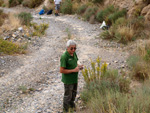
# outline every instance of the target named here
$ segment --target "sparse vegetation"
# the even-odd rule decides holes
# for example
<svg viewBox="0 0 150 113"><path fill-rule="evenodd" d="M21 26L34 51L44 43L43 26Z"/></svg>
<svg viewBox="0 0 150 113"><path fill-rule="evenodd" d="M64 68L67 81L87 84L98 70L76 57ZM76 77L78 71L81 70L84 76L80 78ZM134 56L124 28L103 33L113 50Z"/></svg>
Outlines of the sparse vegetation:
<svg viewBox="0 0 150 113"><path fill-rule="evenodd" d="M87 113L97 113L101 112L110 113L110 112L123 113L128 112L126 113L133 112L131 113L138 112L149 112L150 108L149 107L150 102L148 101L149 99L149 80L147 80L149 77L145 75L150 75L148 69L150 69L150 67L145 67L150 65L149 64L139 65L138 65L138 63L141 59L147 61L144 57L150 52L147 53L149 42L148 45L146 44L145 48L142 52L142 54L136 56L144 56L140 59L138 57L132 56L129 60L130 65L134 67L131 69L139 73L137 74L136 74L140 80L144 80L143 84L141 84L140 88L136 88L132 89L130 87L131 79L123 71L119 74L117 70L107 70L107 68L104 75L102 71L97 71L100 70L100 61L98 57L97 62L91 62L91 69L89 68L85 68L83 72L84 79L86 77L85 81L86 83L84 89L81 94L81 98L86 106L88 110L87 109ZM134 66L138 66L138 69L135 70ZM140 54L141 52L141 48L139 52ZM148 56L149 59L149 54Z"/></svg>
<svg viewBox="0 0 150 113"><path fill-rule="evenodd" d="M23 5L29 7L29 8L33 8L37 7L43 2L45 1L43 0L24 0L23 3Z"/></svg>
<svg viewBox="0 0 150 113"><path fill-rule="evenodd" d="M118 19L114 22L113 23L109 30L107 31L105 31L101 34L102 38L107 39L116 40L116 41L121 43L126 44L129 42L133 41L138 38L142 38L145 37L145 38L147 37L145 32L142 32L141 33L141 29L142 31L146 28L144 28L145 24L144 22L144 18L140 17L138 17L135 19L126 19L123 17L122 17Z"/></svg>
<svg viewBox="0 0 150 113"><path fill-rule="evenodd" d="M122 75L119 74L117 70L108 70L107 67L106 63L102 64L100 58L97 58L96 62L91 61L91 70L89 67L88 69L86 68L82 71L86 84L84 89L82 93L81 92L81 97L83 101L86 105L88 110L90 110L90 113L92 112L96 113L103 112L109 112L110 110L114 112L113 110L121 112L125 112L126 108L128 105L128 96L126 95L132 96L129 94L130 90L130 85L131 81L129 77L127 77L122 71Z"/></svg>
<svg viewBox="0 0 150 113"><path fill-rule="evenodd" d="M21 21L19 17L14 14L9 14L8 16L9 24L11 27L11 29L16 29L21 26Z"/></svg>
<svg viewBox="0 0 150 113"><path fill-rule="evenodd" d="M127 61L128 61L128 63L131 69L131 77L137 80L141 80L144 81L150 78L150 71L149 73L150 65L150 42L148 41L145 45L144 47L139 47L136 54L134 56L130 56Z"/></svg>
<svg viewBox="0 0 150 113"><path fill-rule="evenodd" d="M13 7L22 3L24 1L22 0L9 0L9 7Z"/></svg>
<svg viewBox="0 0 150 113"><path fill-rule="evenodd" d="M17 16L20 18L23 25L29 25L32 19L32 15L30 13L22 12Z"/></svg>
<svg viewBox="0 0 150 113"><path fill-rule="evenodd" d="M83 14L86 10L87 7L89 7L85 4L81 5L77 10L77 14Z"/></svg>
<svg viewBox="0 0 150 113"><path fill-rule="evenodd" d="M65 0L62 4L61 8L61 12L64 14L72 14L72 8L73 10L72 1L70 0Z"/></svg>
<svg viewBox="0 0 150 113"><path fill-rule="evenodd" d="M109 24L112 23L110 24L114 23L115 23L115 22L118 18L123 17L126 15L127 11L124 9L119 11L118 9L116 12L114 12L108 16L108 24Z"/></svg>
<svg viewBox="0 0 150 113"><path fill-rule="evenodd" d="M27 92L27 87L25 86L19 86L19 90L24 94L28 93Z"/></svg>
<svg viewBox="0 0 150 113"><path fill-rule="evenodd" d="M5 18L9 17L8 16L7 14L3 13L3 10L0 9L0 26L2 26L4 22Z"/></svg>
<svg viewBox="0 0 150 113"><path fill-rule="evenodd" d="M34 30L33 34L31 35L35 36L39 36L44 35L46 30L49 26L48 24L43 23L39 25L36 23L32 23L31 26L33 26Z"/></svg>
<svg viewBox="0 0 150 113"><path fill-rule="evenodd" d="M94 13L96 13L98 8L96 7L88 7L85 12L84 15L85 20L89 21L92 16L96 14Z"/></svg>
<svg viewBox="0 0 150 113"><path fill-rule="evenodd" d="M45 0L9 0L9 7L13 7L19 5L20 4L24 4L22 5L30 8L33 8L38 6Z"/></svg>
<svg viewBox="0 0 150 113"><path fill-rule="evenodd" d="M28 87L21 85L23 86L19 86L19 90L20 90L22 94L27 94L31 92L31 91L35 91L35 89L33 88L26 88Z"/></svg>
<svg viewBox="0 0 150 113"><path fill-rule="evenodd" d="M5 55L5 54L9 55L16 54L24 54L25 52L25 48L26 50L25 46L27 45L20 45L7 41L0 38L0 55Z"/></svg>
<svg viewBox="0 0 150 113"><path fill-rule="evenodd" d="M109 6L107 7L103 10L101 10L97 13L96 18L99 22L101 22L105 20L107 21L110 14L114 13L114 11L115 13L117 9L113 6Z"/></svg>
<svg viewBox="0 0 150 113"><path fill-rule="evenodd" d="M16 14L11 13L9 14L4 14L6 15L4 19L5 19L5 22L4 20L0 30L0 34L4 33L3 32L3 31L10 32L10 31L18 29L18 27L22 26L21 25L21 21L19 17L18 19L18 15L17 17Z"/></svg>

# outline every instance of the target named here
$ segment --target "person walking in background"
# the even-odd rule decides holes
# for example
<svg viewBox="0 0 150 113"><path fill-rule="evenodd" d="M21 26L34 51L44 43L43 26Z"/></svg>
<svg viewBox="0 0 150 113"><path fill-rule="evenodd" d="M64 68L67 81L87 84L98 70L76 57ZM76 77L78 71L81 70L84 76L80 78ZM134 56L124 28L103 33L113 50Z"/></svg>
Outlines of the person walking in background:
<svg viewBox="0 0 150 113"><path fill-rule="evenodd" d="M54 0L55 6L55 11L56 9L55 16L59 16L60 7L61 1L62 0Z"/></svg>
<svg viewBox="0 0 150 113"><path fill-rule="evenodd" d="M76 51L76 42L72 40L68 40L67 43L67 48L66 50L62 55L60 59L60 73L62 73L62 81L64 84L64 90L63 107L63 111L68 113L69 109L75 110L75 103L74 103L76 96L77 92L78 78L78 74L79 70L83 69L83 65L78 65L77 63L78 59L77 55L75 51Z"/></svg>

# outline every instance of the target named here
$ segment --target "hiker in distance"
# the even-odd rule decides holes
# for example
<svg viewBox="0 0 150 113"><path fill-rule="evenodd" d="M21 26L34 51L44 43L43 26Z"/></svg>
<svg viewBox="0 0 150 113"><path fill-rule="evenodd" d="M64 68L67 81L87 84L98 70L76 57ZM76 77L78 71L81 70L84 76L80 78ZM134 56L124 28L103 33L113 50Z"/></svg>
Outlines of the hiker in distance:
<svg viewBox="0 0 150 113"><path fill-rule="evenodd" d="M54 0L55 5L55 9L56 13L55 11L55 16L59 16L60 7L61 1L62 0Z"/></svg>
<svg viewBox="0 0 150 113"><path fill-rule="evenodd" d="M72 40L68 40L67 43L67 48L66 50L62 55L60 59L60 73L62 73L62 80L61 80L64 84L64 91L63 106L63 110L64 112L68 112L70 110L75 110L75 103L74 103L76 96L77 92L78 78L78 74L79 70L82 70L83 69L83 65L78 65L77 63L78 59L77 55L75 51L76 51L76 42Z"/></svg>

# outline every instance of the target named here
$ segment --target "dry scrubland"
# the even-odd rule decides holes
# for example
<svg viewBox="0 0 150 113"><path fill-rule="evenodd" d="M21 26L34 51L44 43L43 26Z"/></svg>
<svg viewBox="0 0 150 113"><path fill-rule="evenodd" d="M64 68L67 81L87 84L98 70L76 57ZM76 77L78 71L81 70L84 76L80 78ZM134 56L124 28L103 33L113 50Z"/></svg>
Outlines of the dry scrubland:
<svg viewBox="0 0 150 113"><path fill-rule="evenodd" d="M114 112L118 113L131 112L140 113L144 112L148 113L150 110L149 106L150 102L149 98L150 94L149 84L150 72L150 43L149 39L150 33L150 27L149 23L141 14L141 9L135 11L131 17L129 17L127 9L122 9L112 5L103 6L104 0L83 1L79 0L73 0L75 1L67 0L63 0L61 8L61 13L66 14L78 14L78 18L91 23L92 24L101 22L105 21L109 27L108 31L107 29L102 32L99 37L105 39L119 43L122 43L126 46L139 40L146 40L145 43L139 43L132 51L131 56L127 59L128 67L128 71L119 71L115 69L107 70L107 64L102 64L100 58L97 58L96 61L91 61L91 69L87 67L82 72L86 83L82 93L81 92L81 97L83 101L83 107L85 104L86 108L83 112L92 113L107 113ZM33 33L32 36L39 36L44 35L45 30L49 25L45 24L38 25L34 23L31 23L32 17L29 13L22 13L15 16L12 14L4 14L2 10L0 12L0 27L5 31L11 31L18 28L18 27L23 26L28 29L33 29ZM0 39L0 54L4 55L8 54L21 53L26 53L25 50L27 48L22 45L7 41L7 40ZM12 7L21 4L24 6L31 8L34 8L40 5L44 1L40 0L10 0L7 3L0 0L0 5L3 7L7 6ZM141 5L145 4L148 5L150 4L149 0L143 0ZM47 10L54 7L53 6L49 7L43 6L44 9ZM54 1L49 0L50 4ZM140 84L137 86L134 84L136 83ZM1 35L4 31L0 31Z"/></svg>

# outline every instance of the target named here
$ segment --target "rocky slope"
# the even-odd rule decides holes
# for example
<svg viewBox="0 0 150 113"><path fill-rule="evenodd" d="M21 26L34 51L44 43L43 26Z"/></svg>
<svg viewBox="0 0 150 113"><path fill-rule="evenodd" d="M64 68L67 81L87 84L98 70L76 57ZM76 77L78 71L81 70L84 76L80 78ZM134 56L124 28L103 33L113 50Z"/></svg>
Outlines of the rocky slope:
<svg viewBox="0 0 150 113"><path fill-rule="evenodd" d="M149 11L150 7L150 5L147 1L146 3L146 0L106 0L105 3L105 5L109 5L111 4L117 6L121 8L124 8L128 10L128 16L131 17L134 15L140 15L144 16L147 21L150 21L150 9Z"/></svg>

